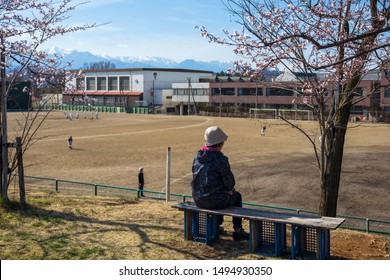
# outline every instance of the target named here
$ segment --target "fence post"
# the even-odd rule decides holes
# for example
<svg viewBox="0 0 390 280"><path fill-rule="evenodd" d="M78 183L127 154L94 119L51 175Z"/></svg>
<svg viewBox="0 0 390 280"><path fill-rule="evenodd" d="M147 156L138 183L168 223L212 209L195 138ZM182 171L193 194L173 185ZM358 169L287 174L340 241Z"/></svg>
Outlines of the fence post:
<svg viewBox="0 0 390 280"><path fill-rule="evenodd" d="M97 190L98 192L97 184L94 185L95 191L95 196L99 195L98 194Z"/></svg>
<svg viewBox="0 0 390 280"><path fill-rule="evenodd" d="M369 233L370 231L369 226L370 228L370 222L368 217L366 220L366 233Z"/></svg>
<svg viewBox="0 0 390 280"><path fill-rule="evenodd" d="M171 147L168 147L167 155L166 172L166 202L169 202L170 200L170 169L171 151Z"/></svg>
<svg viewBox="0 0 390 280"><path fill-rule="evenodd" d="M57 193L59 189L59 186L58 179L55 179L55 187Z"/></svg>

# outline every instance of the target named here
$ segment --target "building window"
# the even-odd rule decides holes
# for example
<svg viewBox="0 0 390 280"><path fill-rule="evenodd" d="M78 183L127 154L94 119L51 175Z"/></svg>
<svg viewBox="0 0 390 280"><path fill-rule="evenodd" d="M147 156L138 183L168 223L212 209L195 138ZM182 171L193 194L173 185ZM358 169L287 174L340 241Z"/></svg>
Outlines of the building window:
<svg viewBox="0 0 390 280"><path fill-rule="evenodd" d="M121 91L129 91L130 89L130 85L129 81L130 81L129 77L121 76L123 77L119 77L120 88L118 89Z"/></svg>
<svg viewBox="0 0 390 280"><path fill-rule="evenodd" d="M384 109L384 113L386 118L389 118L390 116L390 106L385 106Z"/></svg>
<svg viewBox="0 0 390 280"><path fill-rule="evenodd" d="M350 114L353 115L363 115L364 113L364 107L362 106L353 106L351 109L351 110Z"/></svg>
<svg viewBox="0 0 390 280"><path fill-rule="evenodd" d="M115 96L106 96L105 99L105 105L108 106L114 106L115 104Z"/></svg>
<svg viewBox="0 0 390 280"><path fill-rule="evenodd" d="M89 90L96 90L96 84L95 80L96 81L95 77L87 77L86 79L87 85L86 89Z"/></svg>
<svg viewBox="0 0 390 280"><path fill-rule="evenodd" d="M387 98L390 98L390 85L388 86L386 86L384 95L386 99Z"/></svg>
<svg viewBox="0 0 390 280"><path fill-rule="evenodd" d="M193 96L194 95L202 96L206 95L207 96L209 92L207 88L206 90L205 88L203 89L192 89Z"/></svg>
<svg viewBox="0 0 390 280"><path fill-rule="evenodd" d="M126 96L116 96L116 99L115 106L126 106Z"/></svg>
<svg viewBox="0 0 390 280"><path fill-rule="evenodd" d="M212 95L215 96L223 95L226 96L234 96L235 94L235 89L233 88L213 88L212 91Z"/></svg>
<svg viewBox="0 0 390 280"><path fill-rule="evenodd" d="M239 88L238 91L238 95L241 96L262 96L263 94L262 88ZM257 90L257 95L256 93Z"/></svg>
<svg viewBox="0 0 390 280"><path fill-rule="evenodd" d="M96 105L100 106L104 105L104 97L102 96L96 96L94 97L96 100L97 101L93 104Z"/></svg>
<svg viewBox="0 0 390 280"><path fill-rule="evenodd" d="M274 88L267 88L267 96L294 96L294 90L292 89Z"/></svg>
<svg viewBox="0 0 390 280"><path fill-rule="evenodd" d="M385 70L385 77L388 79L390 79L390 71L389 70Z"/></svg>
<svg viewBox="0 0 390 280"><path fill-rule="evenodd" d="M185 89L174 89L174 95L188 95L187 90Z"/></svg>
<svg viewBox="0 0 390 280"><path fill-rule="evenodd" d="M106 87L106 77L98 77L97 80L97 90L104 90L108 89Z"/></svg>
<svg viewBox="0 0 390 280"><path fill-rule="evenodd" d="M357 87L359 88L356 88L354 92L354 96L360 96L360 97L365 95L367 93L367 89L362 87Z"/></svg>
<svg viewBox="0 0 390 280"><path fill-rule="evenodd" d="M235 89L233 88L224 88L220 89L222 90L222 95L229 96L234 96L235 94Z"/></svg>
<svg viewBox="0 0 390 280"><path fill-rule="evenodd" d="M118 89L118 78L116 77L108 77L108 90L111 91L117 91Z"/></svg>

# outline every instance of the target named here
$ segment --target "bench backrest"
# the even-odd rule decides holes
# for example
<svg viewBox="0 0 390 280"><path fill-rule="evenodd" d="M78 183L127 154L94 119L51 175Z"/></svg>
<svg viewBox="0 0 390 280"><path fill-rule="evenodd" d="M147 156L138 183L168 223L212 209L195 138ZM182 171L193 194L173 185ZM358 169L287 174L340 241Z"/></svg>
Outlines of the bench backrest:
<svg viewBox="0 0 390 280"><path fill-rule="evenodd" d="M283 213L274 211L247 208L235 207L231 207L223 209L216 210L204 209L197 207L194 202L183 202L171 206L174 208L177 208L183 210L188 210L208 213L218 215L224 215L236 217L244 218L252 220L271 221L277 223L289 224L308 227L327 229L335 229L341 225L346 219L340 218L328 217L303 214L288 213L284 212Z"/></svg>

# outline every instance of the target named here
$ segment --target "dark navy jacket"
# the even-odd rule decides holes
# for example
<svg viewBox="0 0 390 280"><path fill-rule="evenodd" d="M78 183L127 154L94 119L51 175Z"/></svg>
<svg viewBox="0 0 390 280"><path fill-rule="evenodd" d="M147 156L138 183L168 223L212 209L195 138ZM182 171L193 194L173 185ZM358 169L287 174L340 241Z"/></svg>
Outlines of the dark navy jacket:
<svg viewBox="0 0 390 280"><path fill-rule="evenodd" d="M208 150L202 149L197 154L193 162L192 170L193 176L191 183L193 199L198 207L209 209L219 209L226 208L229 198L228 191L234 190L235 183L235 179L230 167L228 159L222 152L215 149Z"/></svg>

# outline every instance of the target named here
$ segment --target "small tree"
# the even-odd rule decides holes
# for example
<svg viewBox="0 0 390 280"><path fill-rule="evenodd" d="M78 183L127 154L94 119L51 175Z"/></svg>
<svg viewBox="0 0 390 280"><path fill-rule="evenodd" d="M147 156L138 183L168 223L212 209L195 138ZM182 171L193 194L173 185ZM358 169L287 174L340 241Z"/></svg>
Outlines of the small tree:
<svg viewBox="0 0 390 280"><path fill-rule="evenodd" d="M111 69L115 69L116 67L117 66L113 63L109 61L98 61L100 62L96 62L84 63L83 70L100 70Z"/></svg>
<svg viewBox="0 0 390 280"><path fill-rule="evenodd" d="M34 0L21 0L17 1L0 1L0 21L1 89L1 140L2 160L1 169L2 173L1 180L1 195L2 205L6 206L8 202L8 187L11 174L16 167L16 155L8 152L10 146L7 129L7 97L10 90L19 80L29 81L31 86L23 90L32 97L37 89L50 85L54 87L65 84L70 77L66 75L65 68L60 67L61 60L59 56L50 56L46 51L38 50L41 46L53 37L62 35L95 27L97 24L88 24L80 26L69 26L63 22L70 18L71 11L86 3L72 4L73 0L46 1ZM29 109L18 122L21 141L18 145L23 145L22 154L26 151L30 145L37 140L37 133L49 112L43 113L38 110L33 112Z"/></svg>
<svg viewBox="0 0 390 280"><path fill-rule="evenodd" d="M234 53L245 58L248 62L240 61L236 62L236 71L252 75L261 75L266 68L282 67L291 72L300 72L306 74L299 79L303 103L311 110L318 120L321 137L319 148L315 140L302 130L313 147L320 175L321 197L319 211L321 215L336 216L342 162L346 132L352 105L363 98L367 98L368 94L356 98L357 86L368 71L381 68L390 55L390 0L225 0L225 5L242 27L242 32L226 32L224 38L213 35L203 26L200 30L202 35L213 42L234 46ZM334 90L334 94L330 98L327 94L328 90Z"/></svg>

